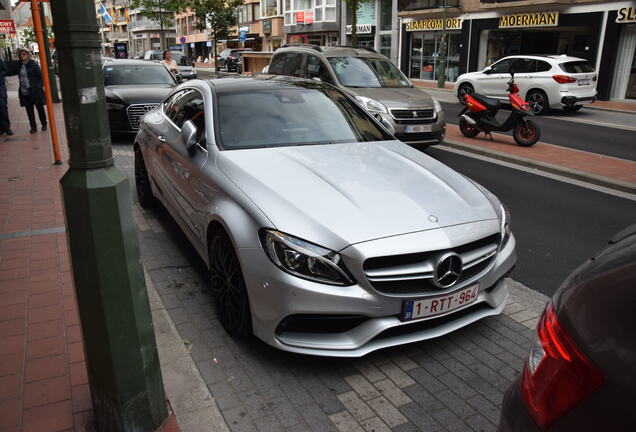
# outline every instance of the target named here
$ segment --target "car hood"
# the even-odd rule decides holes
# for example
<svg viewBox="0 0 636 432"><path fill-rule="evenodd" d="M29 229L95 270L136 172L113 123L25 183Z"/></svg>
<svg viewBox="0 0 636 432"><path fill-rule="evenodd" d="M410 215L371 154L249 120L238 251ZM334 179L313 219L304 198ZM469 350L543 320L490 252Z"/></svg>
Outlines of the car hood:
<svg viewBox="0 0 636 432"><path fill-rule="evenodd" d="M348 88L347 90L355 96L361 96L373 99L381 103L390 108L433 108L433 101L431 96L422 89L415 87L410 88L407 87L403 88Z"/></svg>
<svg viewBox="0 0 636 432"><path fill-rule="evenodd" d="M497 218L496 212L488 199L471 181L434 159L398 141L222 151L217 160L220 169L264 212L276 229L339 251L351 244L380 238L472 222Z"/></svg>
<svg viewBox="0 0 636 432"><path fill-rule="evenodd" d="M174 86L166 84L167 85L129 85L109 86L105 87L105 95L107 100L118 100L128 104L151 103L160 103L164 98L172 89Z"/></svg>

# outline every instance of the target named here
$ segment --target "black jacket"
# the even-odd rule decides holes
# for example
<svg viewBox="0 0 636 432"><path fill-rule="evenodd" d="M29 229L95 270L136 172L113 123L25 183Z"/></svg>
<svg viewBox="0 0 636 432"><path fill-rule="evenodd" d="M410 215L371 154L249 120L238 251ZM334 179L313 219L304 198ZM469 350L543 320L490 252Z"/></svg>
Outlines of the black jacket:
<svg viewBox="0 0 636 432"><path fill-rule="evenodd" d="M28 78L30 87L28 96L22 93L22 85L20 84L19 94L20 106L25 106L29 104L40 105L45 105L46 103L41 70L39 66L35 61L31 59L26 64ZM14 73L19 76L20 69L23 67L21 62Z"/></svg>

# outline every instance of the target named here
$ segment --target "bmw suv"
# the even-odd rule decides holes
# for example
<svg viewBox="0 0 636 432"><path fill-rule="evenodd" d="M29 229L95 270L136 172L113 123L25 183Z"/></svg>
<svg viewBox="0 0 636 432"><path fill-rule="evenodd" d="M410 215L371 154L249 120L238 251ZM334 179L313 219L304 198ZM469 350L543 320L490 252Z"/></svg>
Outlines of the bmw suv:
<svg viewBox="0 0 636 432"><path fill-rule="evenodd" d="M277 50L266 70L268 74L301 77L331 84L350 94L370 113L376 117L398 139L408 144L420 147L442 143L446 127L444 113L440 104L423 89L414 86L402 72L386 57L369 48L359 47L321 47L313 45L301 45L299 46L286 46Z"/></svg>

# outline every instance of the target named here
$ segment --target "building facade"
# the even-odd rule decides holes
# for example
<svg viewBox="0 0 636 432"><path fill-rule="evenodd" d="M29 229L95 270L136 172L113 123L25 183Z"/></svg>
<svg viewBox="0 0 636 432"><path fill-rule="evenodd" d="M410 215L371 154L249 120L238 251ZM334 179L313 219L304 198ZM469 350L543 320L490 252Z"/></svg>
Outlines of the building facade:
<svg viewBox="0 0 636 432"><path fill-rule="evenodd" d="M633 86L634 52L636 40L633 21L630 17L629 8L635 5L630 1L616 1L580 0L574 1L552 0L399 0L398 11L401 31L400 42L400 68L413 80L436 80L439 67L439 53L444 27L444 3L446 3L446 39L447 49L446 66L447 80L453 82L462 73L481 70L503 56L518 54L565 54L590 60L599 73L598 83L599 99L628 97ZM624 9L624 19L617 21L619 12Z"/></svg>
<svg viewBox="0 0 636 432"><path fill-rule="evenodd" d="M157 21L151 20L142 16L139 9L129 9L130 20L128 27L130 43L129 56L131 58L143 56L146 50L159 50L163 47L161 41L162 37L161 24ZM165 41L164 49L181 50L181 45L177 42L176 35L176 28L174 22L174 15L171 13L165 13L174 23L170 26L165 26L163 30L163 37ZM128 0L115 0L126 2Z"/></svg>
<svg viewBox="0 0 636 432"><path fill-rule="evenodd" d="M128 28L128 0L107 0L103 1L95 0L96 17L98 21L100 37L102 44L102 54L106 56L121 58L128 58L130 47ZM105 12L101 9L103 4Z"/></svg>
<svg viewBox="0 0 636 432"><path fill-rule="evenodd" d="M262 10L269 14L276 14L283 17L284 31L286 38L286 42L292 44L299 43L323 46L341 45L341 30L340 26L342 11L341 0L262 0L264 5Z"/></svg>

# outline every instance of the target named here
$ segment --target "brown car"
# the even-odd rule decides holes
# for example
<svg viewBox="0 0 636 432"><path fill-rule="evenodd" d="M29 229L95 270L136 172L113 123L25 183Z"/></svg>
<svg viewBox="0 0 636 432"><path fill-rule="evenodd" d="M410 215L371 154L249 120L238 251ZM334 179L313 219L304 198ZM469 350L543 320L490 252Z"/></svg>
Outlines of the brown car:
<svg viewBox="0 0 636 432"><path fill-rule="evenodd" d="M606 247L576 270L562 285L548 304L538 324L536 334L522 373L512 384L504 397L500 428L500 432L515 431L636 431L636 224L615 236Z"/></svg>

